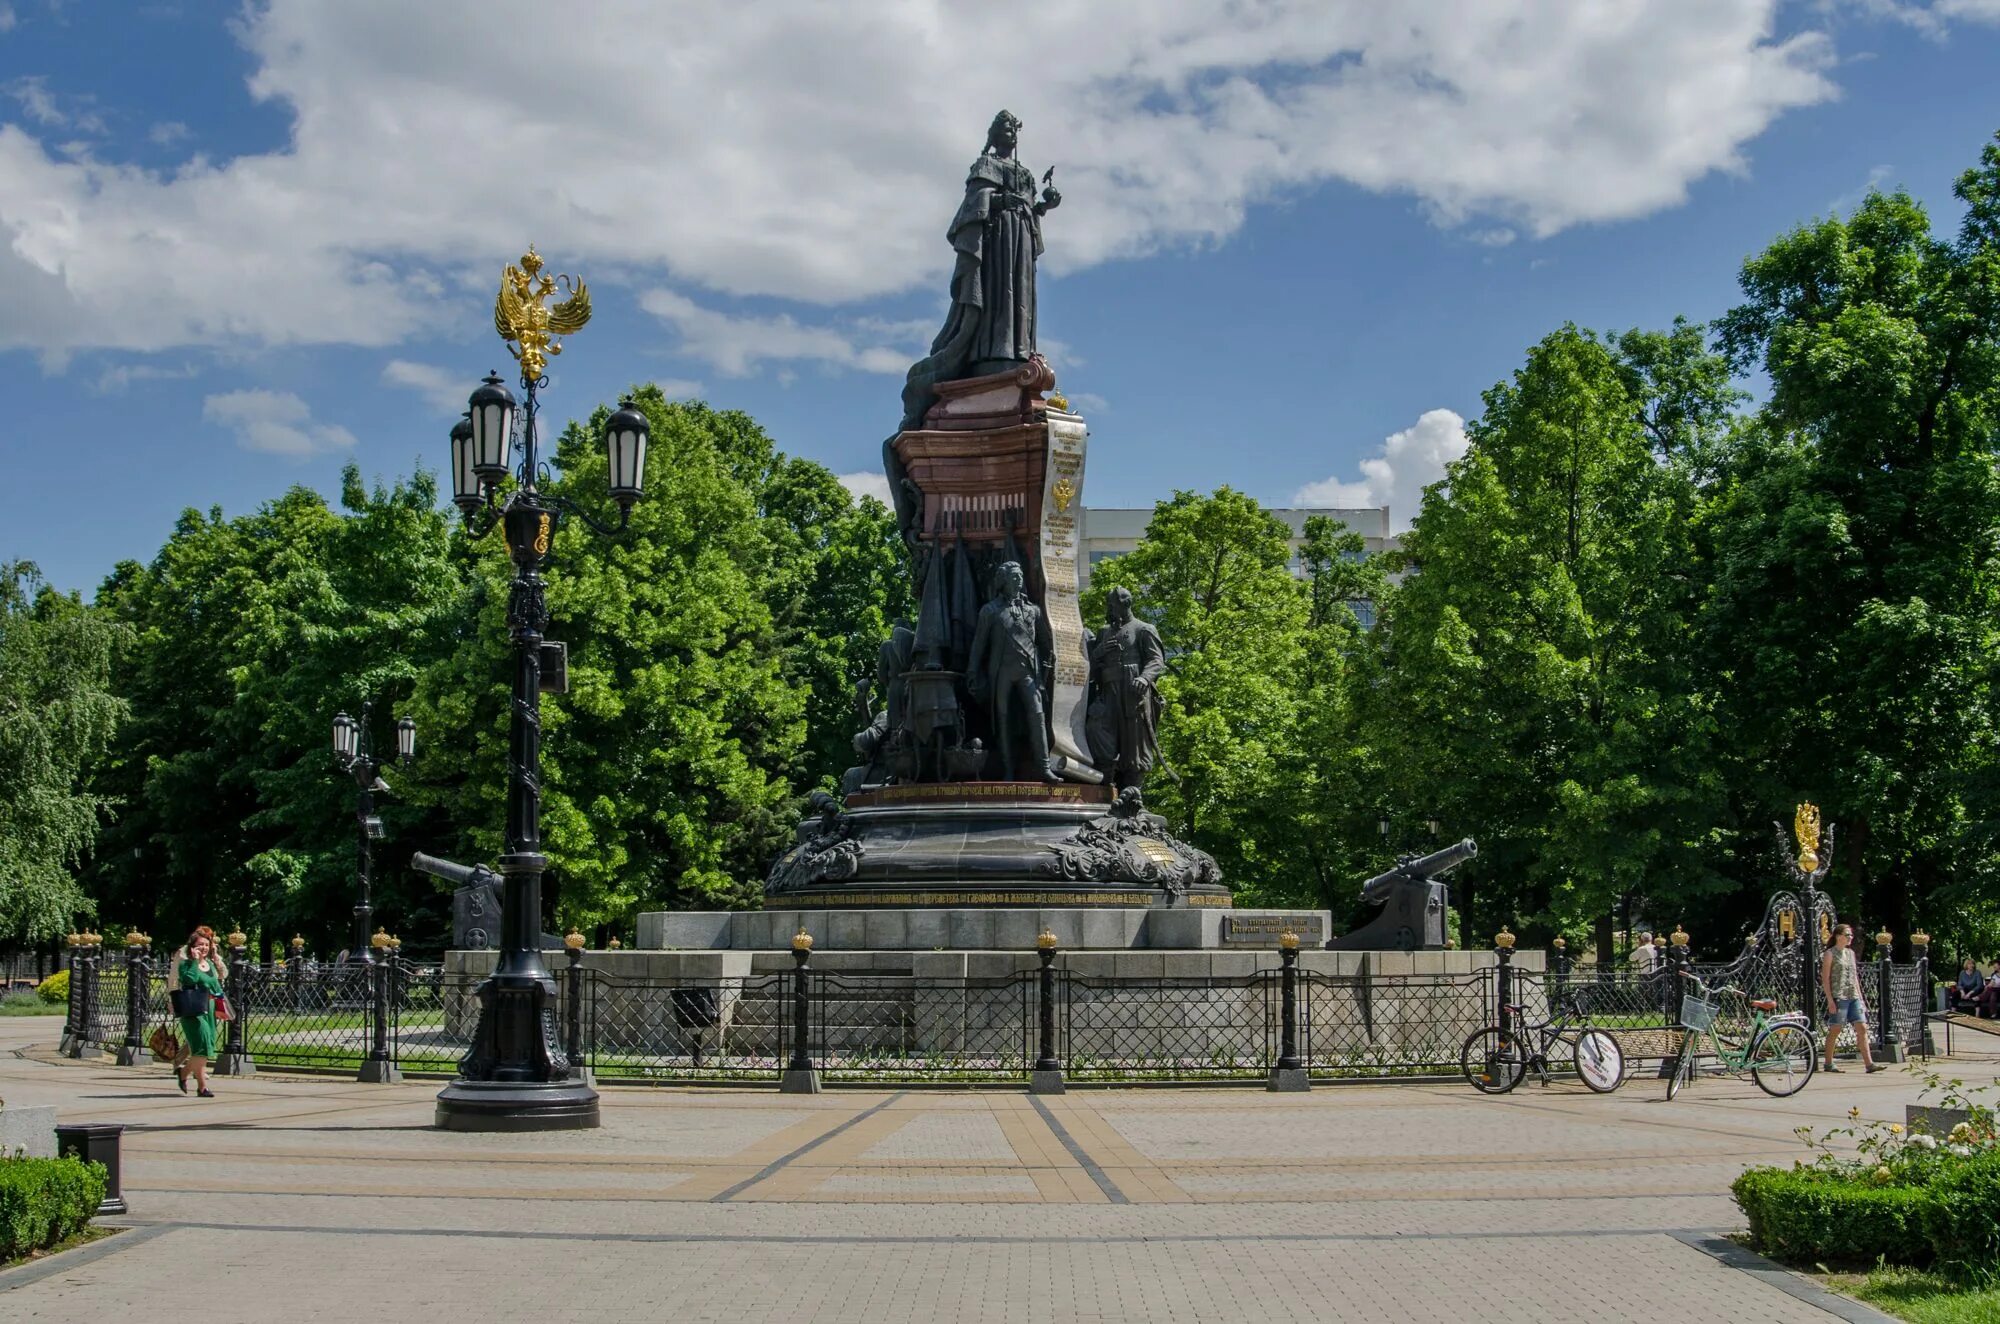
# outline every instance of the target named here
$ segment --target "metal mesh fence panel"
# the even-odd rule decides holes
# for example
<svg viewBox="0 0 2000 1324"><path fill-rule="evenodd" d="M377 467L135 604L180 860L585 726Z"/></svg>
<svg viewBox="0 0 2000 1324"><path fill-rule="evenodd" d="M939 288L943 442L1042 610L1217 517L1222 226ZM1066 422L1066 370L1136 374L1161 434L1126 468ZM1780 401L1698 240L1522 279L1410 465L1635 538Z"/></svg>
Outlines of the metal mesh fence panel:
<svg viewBox="0 0 2000 1324"><path fill-rule="evenodd" d="M1323 1078L1385 1078L1456 1073L1465 1038L1498 1018L1494 971L1488 969L1461 975L1305 974L1300 977L1300 1053L1310 1075ZM1513 999L1535 1009L1544 1005L1544 994L1518 970Z"/></svg>
<svg viewBox="0 0 2000 1324"><path fill-rule="evenodd" d="M1059 976L1059 1054L1066 1076L1076 1080L1116 1079L1195 1081L1267 1075L1277 1056L1279 1001L1278 972L1266 971L1251 975L1123 980L1095 978L1064 972ZM1035 1013L1031 1002L1024 1012L1024 1023Z"/></svg>
<svg viewBox="0 0 2000 1324"><path fill-rule="evenodd" d="M1033 1062L1037 975L1028 971L995 978L930 979L899 976L856 976L815 972L807 975L810 1002L809 1043L812 1059L824 1079L839 1081L922 1081L1000 1082L1025 1079ZM784 996L789 997L790 978L779 977ZM782 1010L778 1021L789 1027L791 1012Z"/></svg>
<svg viewBox="0 0 2000 1324"><path fill-rule="evenodd" d="M305 959L285 964L250 966L241 972L245 1044L253 1062L319 1067L358 1067L368 1049L371 1036L369 989L372 967L356 964L322 964Z"/></svg>
<svg viewBox="0 0 2000 1324"><path fill-rule="evenodd" d="M1919 1042L1922 1032L1921 1022L1925 1012L1928 994L1925 968L1915 963L1892 966L1892 994L1893 1024L1897 1034L1915 1052L1922 1052Z"/></svg>
<svg viewBox="0 0 2000 1324"><path fill-rule="evenodd" d="M790 977L774 974L735 978L685 979L669 984L586 969L582 981L581 1028L586 1061L599 1080L609 1083L643 1083L651 1081L744 1080L775 1081L782 1066L789 1042ZM558 976L566 999L568 979Z"/></svg>

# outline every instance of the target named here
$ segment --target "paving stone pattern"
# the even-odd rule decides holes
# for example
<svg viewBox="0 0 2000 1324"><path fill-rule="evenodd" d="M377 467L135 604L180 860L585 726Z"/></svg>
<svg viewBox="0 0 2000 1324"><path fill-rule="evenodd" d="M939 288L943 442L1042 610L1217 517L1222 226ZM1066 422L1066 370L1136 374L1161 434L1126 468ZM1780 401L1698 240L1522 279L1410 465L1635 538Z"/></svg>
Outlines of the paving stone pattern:
<svg viewBox="0 0 2000 1324"><path fill-rule="evenodd" d="M54 1104L65 1120L124 1123L129 1231L86 1250L0 1275L0 1317L10 1321L118 1317L159 1309L174 1283L200 1288L204 1324L355 1317L490 1320L623 1316L684 1320L953 1321L1611 1320L1676 1318L1826 1322L1826 1310L1681 1238L1740 1225L1725 1188L1745 1165L1799 1156L1793 1126L1836 1124L1856 1104L1869 1116L1898 1118L1918 1086L1904 1073L1826 1078L1792 1100L1770 1100L1742 1081L1703 1081L1673 1104L1650 1076L1607 1098L1564 1085L1490 1100L1458 1085L1356 1085L1282 1097L1251 1090L1084 1090L1034 1099L1020 1092L833 1091L804 1099L761 1089L607 1089L602 1130L519 1136L444 1134L428 1129L435 1083L381 1086L273 1073L219 1081L216 1100L180 1096L164 1068L121 1068L54 1057L55 1022L0 1021L0 1093L11 1105ZM1953 1064L1975 1080L1996 1062Z"/></svg>

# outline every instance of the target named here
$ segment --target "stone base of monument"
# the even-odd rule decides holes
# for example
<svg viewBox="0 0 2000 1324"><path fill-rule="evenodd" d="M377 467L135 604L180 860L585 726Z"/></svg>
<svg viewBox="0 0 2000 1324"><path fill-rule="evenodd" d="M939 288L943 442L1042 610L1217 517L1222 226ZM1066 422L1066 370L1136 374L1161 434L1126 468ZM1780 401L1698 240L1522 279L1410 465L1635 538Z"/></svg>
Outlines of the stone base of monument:
<svg viewBox="0 0 2000 1324"><path fill-rule="evenodd" d="M768 885L768 909L1103 907L1120 908L1231 907L1231 895L1216 876L1213 861L1170 836L1156 816L1119 818L1108 786L991 781L891 785L853 791L836 817L801 820L795 845L774 864Z"/></svg>
<svg viewBox="0 0 2000 1324"><path fill-rule="evenodd" d="M136 1066L150 1064L154 1059L149 1049L142 1045L133 1045L121 1043L117 1050L115 1060L118 1066Z"/></svg>
<svg viewBox="0 0 2000 1324"><path fill-rule="evenodd" d="M357 1083L400 1083L403 1078L399 1069L393 1061L386 1060L364 1059L357 1074Z"/></svg>
<svg viewBox="0 0 2000 1324"><path fill-rule="evenodd" d="M1029 1089L1031 1094L1046 1095L1058 1095L1066 1093L1065 1078L1059 1069L1053 1070L1036 1070L1031 1072Z"/></svg>
<svg viewBox="0 0 2000 1324"><path fill-rule="evenodd" d="M256 1067L253 1059L247 1054L225 1053L216 1057L213 1069L215 1074L226 1076L252 1076L256 1074Z"/></svg>
<svg viewBox="0 0 2000 1324"><path fill-rule="evenodd" d="M1272 1068L1266 1090L1270 1092L1307 1092L1310 1088L1308 1073L1304 1068Z"/></svg>
<svg viewBox="0 0 2000 1324"><path fill-rule="evenodd" d="M1018 902L987 908L960 907L868 908L867 893L854 893L855 907L777 905L761 912L643 912L637 919L637 948L650 951L788 951L793 936L802 929L814 938L815 966L824 952L906 952L1031 951L1043 931L1053 932L1061 951L1153 951L1277 950L1282 932L1296 932L1304 949L1323 946L1331 918L1325 910L1231 909L1203 906L1076 905L1076 897L1058 892L1020 893Z"/></svg>
<svg viewBox="0 0 2000 1324"><path fill-rule="evenodd" d="M818 1094L823 1091L819 1074L816 1070L788 1068L781 1073L779 1088L781 1093L800 1094Z"/></svg>

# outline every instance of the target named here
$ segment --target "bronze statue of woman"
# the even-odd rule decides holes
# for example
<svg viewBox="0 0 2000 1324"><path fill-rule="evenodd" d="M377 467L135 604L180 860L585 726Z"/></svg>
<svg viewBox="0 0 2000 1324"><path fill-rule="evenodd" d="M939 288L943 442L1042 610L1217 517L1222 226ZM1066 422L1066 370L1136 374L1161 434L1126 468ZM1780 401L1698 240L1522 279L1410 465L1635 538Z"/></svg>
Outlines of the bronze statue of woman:
<svg viewBox="0 0 2000 1324"><path fill-rule="evenodd" d="M1015 158L1021 121L1003 109L991 123L985 149L968 172L964 199L947 232L957 257L950 287L952 303L944 325L932 343L929 355L910 368L904 391L904 431L917 428L935 397L934 384L1010 370L1026 362L1036 351L1035 263L1043 251L1040 217L1061 203L1061 196L1051 185L1038 190L1033 172Z"/></svg>

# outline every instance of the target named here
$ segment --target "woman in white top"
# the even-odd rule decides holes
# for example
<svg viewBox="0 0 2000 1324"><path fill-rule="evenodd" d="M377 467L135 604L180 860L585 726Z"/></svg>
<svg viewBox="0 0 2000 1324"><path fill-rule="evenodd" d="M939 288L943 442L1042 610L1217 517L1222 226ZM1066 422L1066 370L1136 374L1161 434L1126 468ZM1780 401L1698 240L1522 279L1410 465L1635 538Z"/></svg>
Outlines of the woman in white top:
<svg viewBox="0 0 2000 1324"><path fill-rule="evenodd" d="M1822 955L1820 966L1820 982L1827 1013L1827 1028L1823 1070L1836 1072L1840 1070L1834 1063L1835 1046L1842 1027L1852 1024L1861 1059L1867 1072L1872 1073L1886 1068L1872 1060L1867 1018L1856 960L1852 947L1853 931L1850 925L1842 923L1833 930L1833 946Z"/></svg>

